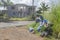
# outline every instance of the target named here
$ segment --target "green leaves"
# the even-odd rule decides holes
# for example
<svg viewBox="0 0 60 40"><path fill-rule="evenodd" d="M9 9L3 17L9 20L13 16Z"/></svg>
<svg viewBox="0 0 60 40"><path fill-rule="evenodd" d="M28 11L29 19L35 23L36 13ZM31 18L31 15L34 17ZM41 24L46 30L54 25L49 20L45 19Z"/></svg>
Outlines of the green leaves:
<svg viewBox="0 0 60 40"><path fill-rule="evenodd" d="M9 0L1 0L4 5L4 6L11 5L14 3Z"/></svg>
<svg viewBox="0 0 60 40"><path fill-rule="evenodd" d="M53 27L52 27L54 35L55 33L59 33L60 31L60 6L58 5L54 8L53 6L51 14L52 13L53 14L52 17L52 23L54 23Z"/></svg>
<svg viewBox="0 0 60 40"><path fill-rule="evenodd" d="M47 11L49 7L47 6L49 5L47 5L43 2L42 1L41 6L42 11Z"/></svg>
<svg viewBox="0 0 60 40"><path fill-rule="evenodd" d="M48 5L43 2L40 4L42 6L38 8L40 9L36 12L40 14L43 13L44 13L45 10L46 12L49 8Z"/></svg>

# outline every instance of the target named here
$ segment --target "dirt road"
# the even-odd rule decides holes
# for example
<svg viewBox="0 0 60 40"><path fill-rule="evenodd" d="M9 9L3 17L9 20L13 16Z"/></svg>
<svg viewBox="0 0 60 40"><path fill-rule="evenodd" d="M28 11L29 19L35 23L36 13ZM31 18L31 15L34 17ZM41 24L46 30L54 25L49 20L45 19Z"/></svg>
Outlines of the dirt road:
<svg viewBox="0 0 60 40"><path fill-rule="evenodd" d="M42 38L30 33L26 27L12 27L8 28L0 29L0 40L42 40Z"/></svg>

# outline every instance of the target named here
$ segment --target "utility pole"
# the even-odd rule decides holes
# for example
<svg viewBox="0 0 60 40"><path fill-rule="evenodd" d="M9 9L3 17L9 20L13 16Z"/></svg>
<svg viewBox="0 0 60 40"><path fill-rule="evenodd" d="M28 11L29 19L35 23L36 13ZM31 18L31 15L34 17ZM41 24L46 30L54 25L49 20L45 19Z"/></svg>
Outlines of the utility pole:
<svg viewBox="0 0 60 40"><path fill-rule="evenodd" d="M32 0L32 19L35 20L34 13L34 0Z"/></svg>
<svg viewBox="0 0 60 40"><path fill-rule="evenodd" d="M32 0L32 14L34 14L34 0Z"/></svg>
<svg viewBox="0 0 60 40"><path fill-rule="evenodd" d="M34 6L34 0L32 0L32 6Z"/></svg>

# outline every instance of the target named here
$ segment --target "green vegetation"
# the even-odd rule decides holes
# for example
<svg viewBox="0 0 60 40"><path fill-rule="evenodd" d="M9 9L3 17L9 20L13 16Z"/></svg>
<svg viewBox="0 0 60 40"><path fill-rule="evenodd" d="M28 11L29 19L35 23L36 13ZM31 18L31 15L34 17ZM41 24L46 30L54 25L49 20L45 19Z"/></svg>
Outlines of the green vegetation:
<svg viewBox="0 0 60 40"><path fill-rule="evenodd" d="M40 35L38 31L37 30L38 25L39 27L39 23L34 22L31 24L26 26L28 26L28 30L30 26L31 27L34 28L35 34Z"/></svg>
<svg viewBox="0 0 60 40"><path fill-rule="evenodd" d="M45 10L44 15L42 14L44 17L44 18L48 20L52 23L53 23L52 29L53 31L52 35L53 34L52 36L44 39L45 40L58 40L56 39L60 40L60 5L58 4L54 6L55 5L53 5L51 10L47 12ZM40 9L38 12L39 13L41 13L41 9L42 8L38 8ZM36 28L39 26L34 27L34 29L35 29L36 31ZM44 7L43 12L45 9ZM38 25L37 23L36 25ZM60 0L58 0L58 1L59 1ZM44 5L45 5L45 4L44 3ZM32 23L32 25L33 25L33 24ZM37 31L37 33L38 33L38 32Z"/></svg>
<svg viewBox="0 0 60 40"><path fill-rule="evenodd" d="M7 6L8 5L12 5L14 3L10 1L12 0L1 0L3 4L1 5Z"/></svg>
<svg viewBox="0 0 60 40"><path fill-rule="evenodd" d="M0 21L8 21L9 19L8 15L6 14L0 14Z"/></svg>
<svg viewBox="0 0 60 40"><path fill-rule="evenodd" d="M10 1L12 0L7 0L6 4L7 2L7 5L12 5L14 3Z"/></svg>
<svg viewBox="0 0 60 40"><path fill-rule="evenodd" d="M34 28L34 31L36 35L40 36L40 32L37 31L38 25L39 27L40 23L33 22L32 24L28 25L28 30L30 27ZM44 31L45 27L44 26L41 28L41 32Z"/></svg>
<svg viewBox="0 0 60 40"><path fill-rule="evenodd" d="M30 21L32 19L30 17L18 18L15 17L14 19L13 17L8 20L17 21Z"/></svg>
<svg viewBox="0 0 60 40"><path fill-rule="evenodd" d="M52 35L52 38L49 39L49 38L46 38L46 40L57 40L57 39L60 40L60 5L58 4L56 6L52 6L51 12L48 13L48 14L45 14L45 18L47 19L50 21L54 24L52 28L53 29L53 35ZM46 15L48 15L46 16ZM48 16L48 17L47 17Z"/></svg>
<svg viewBox="0 0 60 40"><path fill-rule="evenodd" d="M39 14L42 14L40 13L45 14L43 13L49 9L49 8L47 4L44 3L46 2L42 2L41 5L42 6L38 8L40 9L36 12Z"/></svg>
<svg viewBox="0 0 60 40"><path fill-rule="evenodd" d="M52 21L54 25L53 28L53 32L57 37L60 32L60 6L58 6L52 10L53 18L52 16Z"/></svg>
<svg viewBox="0 0 60 40"><path fill-rule="evenodd" d="M58 40L54 38L53 37L47 38L46 38L45 36L44 40Z"/></svg>
<svg viewBox="0 0 60 40"><path fill-rule="evenodd" d="M59 4L55 8L53 5L51 12L49 13L49 15L47 15L48 17L44 16L54 24L52 28L53 29L53 36L54 38L60 38L60 7ZM46 14L45 14L46 15ZM50 16L49 16L50 15ZM52 39L53 40L53 39Z"/></svg>
<svg viewBox="0 0 60 40"><path fill-rule="evenodd" d="M9 19L8 15L6 13L2 13L0 10L0 21L8 21ZM8 5L12 5L14 3L10 1L12 0L1 0L0 5L0 6L3 5L4 5L4 7Z"/></svg>
<svg viewBox="0 0 60 40"><path fill-rule="evenodd" d="M0 19L4 18L3 17L3 14L0 14Z"/></svg>

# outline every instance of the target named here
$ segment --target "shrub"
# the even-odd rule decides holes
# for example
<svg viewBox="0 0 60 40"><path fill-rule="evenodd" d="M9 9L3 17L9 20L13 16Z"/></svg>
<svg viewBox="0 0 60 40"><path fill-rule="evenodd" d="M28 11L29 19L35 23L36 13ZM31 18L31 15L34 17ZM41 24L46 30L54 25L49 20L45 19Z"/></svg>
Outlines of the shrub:
<svg viewBox="0 0 60 40"><path fill-rule="evenodd" d="M56 37L60 31L60 6L55 7L57 8L52 9L53 18L52 16L53 20L52 18L53 25L54 24L52 28L53 28L53 33L56 34Z"/></svg>

